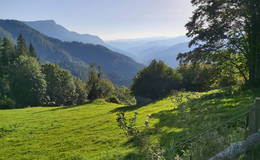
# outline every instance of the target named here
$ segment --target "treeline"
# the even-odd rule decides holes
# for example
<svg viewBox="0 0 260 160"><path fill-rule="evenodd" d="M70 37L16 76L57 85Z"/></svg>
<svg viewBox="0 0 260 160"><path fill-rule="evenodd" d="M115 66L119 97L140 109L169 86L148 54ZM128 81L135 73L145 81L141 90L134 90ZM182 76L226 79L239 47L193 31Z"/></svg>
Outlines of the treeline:
<svg viewBox="0 0 260 160"><path fill-rule="evenodd" d="M22 35L19 35L16 46L14 45L6 38L0 39L0 104L0 108L18 108L30 106L49 106L72 105L78 105L97 98L103 98L117 103L126 102L123 98L131 99L130 93L124 88L115 88L109 80L104 78L100 67L98 67L98 72L94 64L90 65L89 69L88 80L86 83L75 77L67 70L60 68L58 65L49 63L40 64L37 54L32 44L31 43L28 47ZM124 92L118 92L118 90L124 90Z"/></svg>
<svg viewBox="0 0 260 160"><path fill-rule="evenodd" d="M225 65L204 64L204 65L193 63L195 64L180 64L177 69L173 69L165 64L161 61L153 60L150 65L139 71L133 81L131 88L132 93L136 96L147 98L154 100L169 95L172 91L176 90L197 91L206 91L212 89L221 88L243 83L243 79L240 74L235 72L235 68Z"/></svg>

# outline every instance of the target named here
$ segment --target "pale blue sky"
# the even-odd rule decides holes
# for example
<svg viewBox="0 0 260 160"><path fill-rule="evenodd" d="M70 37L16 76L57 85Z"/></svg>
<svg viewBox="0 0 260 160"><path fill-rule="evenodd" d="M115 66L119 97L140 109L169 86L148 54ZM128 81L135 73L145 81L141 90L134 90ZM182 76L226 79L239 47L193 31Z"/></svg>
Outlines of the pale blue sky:
<svg viewBox="0 0 260 160"><path fill-rule="evenodd" d="M185 25L192 14L192 8L189 0L0 0L0 19L13 19L30 21L33 20L41 20L52 19L56 21L56 23L60 24L73 31L92 34L100 36L104 40L133 38L165 36L172 37L185 34L186 32L184 25Z"/></svg>

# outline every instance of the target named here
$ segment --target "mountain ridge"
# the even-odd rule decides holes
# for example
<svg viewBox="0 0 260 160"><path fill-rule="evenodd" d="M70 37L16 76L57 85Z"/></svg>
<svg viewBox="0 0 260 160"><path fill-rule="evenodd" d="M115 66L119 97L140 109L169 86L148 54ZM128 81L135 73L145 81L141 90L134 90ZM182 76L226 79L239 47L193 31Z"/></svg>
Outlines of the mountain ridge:
<svg viewBox="0 0 260 160"><path fill-rule="evenodd" d="M32 28L50 37L51 37L64 41L70 41L68 42L76 41L93 44L105 45L104 41L102 39L95 35L87 34L81 34L67 29L63 26L58 24L53 20L40 20L36 21L21 21L26 24Z"/></svg>
<svg viewBox="0 0 260 160"><path fill-rule="evenodd" d="M144 67L129 57L119 53L110 50L100 45L89 44L85 44L80 42L66 42L44 35L38 31L19 21L15 20L0 20L0 26L5 32L10 34L13 38L17 38L19 34L22 34L27 43L27 44L31 42L35 48L41 61L44 62L51 62L57 64L66 62L70 66L63 65L70 69L72 73L77 73L77 76L87 74L78 73L80 72L76 70L82 67L81 63L88 65L91 63L95 63L103 68L104 74L109 75L113 74L115 75L119 74L125 78L125 80L121 79L118 83L116 79L111 79L113 83L119 86L124 85L129 86L130 79L134 77L138 70ZM86 71L81 69L81 71L87 72L87 67L83 67ZM72 69L69 67L75 67L75 65L79 65ZM0 34L2 37L3 35L1 32ZM87 78L85 76L85 81Z"/></svg>

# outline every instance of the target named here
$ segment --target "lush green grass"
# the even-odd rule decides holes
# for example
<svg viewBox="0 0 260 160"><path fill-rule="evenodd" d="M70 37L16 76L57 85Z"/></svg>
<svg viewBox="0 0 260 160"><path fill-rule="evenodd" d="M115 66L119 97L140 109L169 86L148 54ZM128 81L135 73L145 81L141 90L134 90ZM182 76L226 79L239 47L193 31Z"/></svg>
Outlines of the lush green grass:
<svg viewBox="0 0 260 160"><path fill-rule="evenodd" d="M118 127L116 121L116 113L120 111L125 111L128 117L133 116L135 110L138 112L137 123L137 127L144 128L144 121L148 119L147 115L152 113L152 118L149 119L150 123L150 129L153 141L164 146L170 147L172 143L179 143L183 142L191 135L195 135L205 130L205 128L214 126L227 120L248 110L247 104L253 103L254 96L252 92L240 92L234 95L226 94L219 90L203 93L181 93L185 96L180 102L174 101L174 95L169 97L142 107L128 106L124 106L105 102L102 100L97 100L90 104L80 106L66 107L41 107L7 110L0 110L0 159L5 160L10 159L15 160L28 159L66 159L70 160L87 159L127 159L130 157L137 158L137 148L131 140L126 137ZM188 95L189 99L185 98Z"/></svg>

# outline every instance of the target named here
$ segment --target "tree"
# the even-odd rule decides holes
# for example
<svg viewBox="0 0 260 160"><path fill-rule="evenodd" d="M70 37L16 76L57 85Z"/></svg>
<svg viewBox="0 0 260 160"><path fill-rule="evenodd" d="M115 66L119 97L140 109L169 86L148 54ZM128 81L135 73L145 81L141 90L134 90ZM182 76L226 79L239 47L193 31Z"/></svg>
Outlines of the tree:
<svg viewBox="0 0 260 160"><path fill-rule="evenodd" d="M7 69L8 69L8 65L12 64L18 56L16 55L14 51L14 47L11 43L7 38L4 38L3 41L3 43L1 51L1 64L0 64L3 68L3 70L7 72L6 68Z"/></svg>
<svg viewBox="0 0 260 160"><path fill-rule="evenodd" d="M113 91L114 91L114 87L111 81L102 77L103 74L100 66L98 66L98 71L96 71L95 66L95 64L91 64L89 68L89 75L86 87L87 88L88 96L89 99L92 100L99 98L106 98L112 95Z"/></svg>
<svg viewBox="0 0 260 160"><path fill-rule="evenodd" d="M89 74L87 84L88 97L88 99L92 100L97 98L101 98L101 92L99 88L100 88L100 78L98 73L96 72L95 68L95 64L91 64L89 68Z"/></svg>
<svg viewBox="0 0 260 160"><path fill-rule="evenodd" d="M23 37L22 34L20 34L17 39L17 43L16 50L18 56L23 55L29 55L29 51L26 45L26 42Z"/></svg>
<svg viewBox="0 0 260 160"><path fill-rule="evenodd" d="M107 97L111 97L115 90L113 83L109 80L107 79L100 79L100 83L101 97L105 98Z"/></svg>
<svg viewBox="0 0 260 160"><path fill-rule="evenodd" d="M132 93L136 96L140 96L146 98L156 99L165 96L170 93L171 90L176 90L181 88L181 82L182 78L181 75L161 61L157 62L156 60L153 60L148 67L146 67L138 72L136 77L133 80L133 84L132 82L131 89Z"/></svg>
<svg viewBox="0 0 260 160"><path fill-rule="evenodd" d="M132 105L136 104L136 100L135 99L131 93L131 90L128 88L124 86L120 87L122 88L116 88L114 93L115 97L116 97L120 100L119 101L127 105Z"/></svg>
<svg viewBox="0 0 260 160"><path fill-rule="evenodd" d="M6 95L9 94L10 89L9 83L10 78L8 74L13 72L10 70L11 66L14 62L16 58L15 52L14 51L14 47L11 43L7 38L4 38L2 44L1 43L0 58L0 91L1 93Z"/></svg>
<svg viewBox="0 0 260 160"><path fill-rule="evenodd" d="M247 82L256 86L260 79L260 56L256 56L260 53L260 5L258 0L227 0L223 1L209 0L192 0L191 2L196 8L190 20L186 25L188 31L187 36L193 38L190 43L190 46L195 45L197 48L192 51L187 53L179 54L178 58L181 63L193 62L200 63L220 63L226 60L233 61L232 65L237 68L237 69ZM246 71L242 69L246 67ZM224 59L218 57L224 57Z"/></svg>
<svg viewBox="0 0 260 160"><path fill-rule="evenodd" d="M20 56L17 61L17 63L13 64L12 68L12 72L10 76L10 82L11 94L15 101L18 107L19 106L26 106L28 105L32 106L36 106L42 104L43 102L46 90L46 82L44 78L44 74L41 72L41 68L36 58L25 56Z"/></svg>
<svg viewBox="0 0 260 160"><path fill-rule="evenodd" d="M37 58L37 54L32 44L33 43L30 43L29 48L29 56Z"/></svg>
<svg viewBox="0 0 260 160"><path fill-rule="evenodd" d="M74 76L74 83L76 88L75 91L76 92L75 99L76 99L75 102L77 104L82 104L86 102L87 100L88 95L85 88L86 88L86 84L82 82L79 78L75 78Z"/></svg>
<svg viewBox="0 0 260 160"><path fill-rule="evenodd" d="M46 94L50 103L55 103L52 105L70 105L75 103L76 86L75 86L72 75L71 74L68 70L64 70L58 67L57 65L48 63L43 65L42 66L42 72L44 73L46 82L47 82L47 87Z"/></svg>

